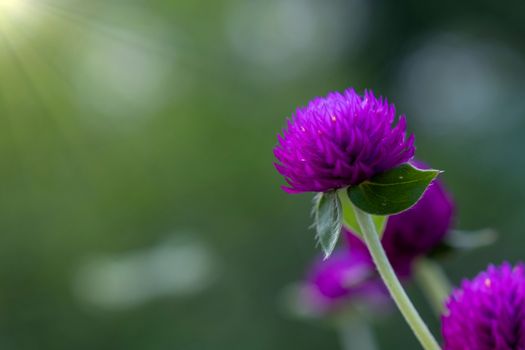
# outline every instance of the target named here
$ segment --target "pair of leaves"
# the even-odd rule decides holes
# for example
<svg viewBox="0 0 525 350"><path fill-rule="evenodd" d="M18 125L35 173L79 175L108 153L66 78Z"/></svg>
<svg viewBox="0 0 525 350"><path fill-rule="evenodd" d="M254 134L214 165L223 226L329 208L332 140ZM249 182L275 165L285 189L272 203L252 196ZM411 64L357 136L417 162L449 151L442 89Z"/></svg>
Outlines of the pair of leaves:
<svg viewBox="0 0 525 350"><path fill-rule="evenodd" d="M382 233L388 215L400 213L415 205L432 181L439 175L440 171L436 170L421 170L407 163L368 179L357 186L340 190L317 194L314 200L314 226L316 230L316 237L324 252L326 258L330 256L336 245L343 223L355 233L360 234L360 228L355 217L354 206L372 215L378 232Z"/></svg>

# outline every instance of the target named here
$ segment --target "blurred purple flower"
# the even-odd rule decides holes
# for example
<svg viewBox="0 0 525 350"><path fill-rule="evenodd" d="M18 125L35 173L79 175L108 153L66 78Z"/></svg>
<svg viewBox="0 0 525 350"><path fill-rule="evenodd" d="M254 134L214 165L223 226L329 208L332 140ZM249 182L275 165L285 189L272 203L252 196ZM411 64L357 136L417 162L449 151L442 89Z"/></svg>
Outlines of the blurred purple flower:
<svg viewBox="0 0 525 350"><path fill-rule="evenodd" d="M396 215L390 216L382 239L383 245L388 256L398 275L402 277L406 277L410 275L413 261L418 257L427 254L441 242L449 231L453 222L454 212L454 204L452 198L446 191L440 180L436 179L432 183L427 189L422 197L413 207L406 211ZM419 162L411 162L416 166L420 168L429 168Z"/></svg>
<svg viewBox="0 0 525 350"><path fill-rule="evenodd" d="M403 213L391 216L388 220L382 240L383 245L390 261L397 274L404 279L410 277L413 263L417 258L428 253L440 243L446 235L452 225L454 213L454 205L450 195L446 191L440 180L436 179L432 183L417 204ZM311 269L308 279L310 301L319 309L328 308L335 308L339 303L360 298L367 300L373 300L376 305L389 299L386 290L377 273L367 248L363 241L350 231L344 230L349 248L336 251L328 260L319 259ZM429 167L421 162L411 161L416 167L425 169Z"/></svg>
<svg viewBox="0 0 525 350"><path fill-rule="evenodd" d="M350 300L363 299L372 304L378 305L388 300L388 294L381 281L377 275L374 266L368 253L360 251L350 252L346 249L340 249L333 254L326 260L319 258L313 265L309 272L306 285L309 293L309 304L318 310L326 311L333 309L337 309L337 306Z"/></svg>
<svg viewBox="0 0 525 350"><path fill-rule="evenodd" d="M393 168L402 163L409 161L413 156L415 151L413 135L406 139L406 119L402 115L394 128L396 113L394 106L381 97L376 98L371 91L365 92L364 96L360 96L352 89L348 89L343 93L334 92L323 98L315 98L306 107L298 108L278 139L278 144L273 151L278 161L275 166L279 173L283 175L290 187L283 186L284 191L291 193L312 192L324 192L357 184L377 174Z"/></svg>
<svg viewBox="0 0 525 350"><path fill-rule="evenodd" d="M454 205L451 197L446 191L440 180L436 179L430 185L420 200L413 207L406 211L389 217L382 240L385 251L396 273L403 278L410 277L412 265L415 259L428 253L440 243L448 232L453 222L454 212ZM350 233L348 239L352 251L368 251L361 239ZM419 168L429 168L425 164L415 161L411 163Z"/></svg>
<svg viewBox="0 0 525 350"><path fill-rule="evenodd" d="M520 350L525 349L525 265L519 264L513 267L507 262L498 267L490 265L487 270L479 274L471 281L467 280L463 281L461 288L454 291L451 295L446 305L448 310L442 318L442 328L445 350Z"/></svg>

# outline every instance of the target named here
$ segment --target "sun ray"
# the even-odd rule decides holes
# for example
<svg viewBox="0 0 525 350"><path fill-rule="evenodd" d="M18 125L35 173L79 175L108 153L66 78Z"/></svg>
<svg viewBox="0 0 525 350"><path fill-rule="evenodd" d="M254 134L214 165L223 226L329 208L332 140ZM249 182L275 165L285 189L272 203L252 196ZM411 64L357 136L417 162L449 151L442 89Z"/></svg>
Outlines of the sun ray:
<svg viewBox="0 0 525 350"><path fill-rule="evenodd" d="M11 141L11 147L8 151L13 153L18 164L22 170L20 173L22 177L27 180L27 177L31 172L33 161L29 152L27 152L27 147L30 137L27 132L28 126L24 118L17 117L20 111L24 111L26 107L21 108L22 105L20 97L16 95L19 91L23 91L16 67L15 60L10 46L6 37L5 31L0 30L0 47L3 53L2 62L0 66L1 77L0 84L1 119L5 121L6 129L2 130Z"/></svg>
<svg viewBox="0 0 525 350"><path fill-rule="evenodd" d="M79 160L93 158L82 145L85 139L82 126L74 121L75 109L71 104L67 92L71 90L70 82L64 74L60 74L56 64L53 64L47 55L36 49L34 45L39 40L33 40L22 33L22 26L18 26L9 18L4 17L0 27L0 38L4 48L5 63L1 69L7 74L2 74L4 80L0 90L6 122L10 128L10 132L18 159L24 164L25 174L31 174L31 170L39 161L33 153L35 138L48 137L46 144L54 147L58 144L64 144L60 151L68 160L67 164L75 171L89 172L91 168L85 164L80 164ZM16 94L22 94L26 97L22 104ZM10 82L8 87L5 82ZM57 140L54 135L59 136Z"/></svg>
<svg viewBox="0 0 525 350"><path fill-rule="evenodd" d="M80 171L86 176L82 177L94 187L96 180L111 175L103 168L89 166L97 162L96 157L100 157L85 145L89 142L89 130L85 128L83 117L97 113L88 105L78 106L75 102L71 77L72 70L64 70L63 65L67 60L63 57L62 67L58 56L64 53L50 51L46 45L39 45L41 37L16 19L2 13L0 24L0 34L5 47L4 56L8 56L9 61L5 68L10 71L11 80L17 80L17 89L29 97L27 103L34 104L30 111L25 113L29 118L17 118L16 114L20 109L17 101L8 94L4 99L10 111L10 121L17 140L17 146L24 154L27 174L32 174L30 170L38 161L32 152L30 136L36 133L51 132L50 128L56 130L47 137L59 134L61 140L51 140L55 144L66 144L61 152L68 158L68 167L75 171ZM119 35L123 30L116 26L106 25L79 14L51 7L41 3L26 10L33 15L37 15L56 26L58 21L70 36L84 36L78 42L82 43L94 33L99 36L110 37L110 40L128 40L128 37ZM147 169L131 166L127 171L141 178L148 178ZM115 148L116 155L121 152L128 153L140 152L139 144L128 144L126 149ZM41 123L46 121L45 130L37 128L29 123L36 122ZM10 88L5 84L1 84L0 93ZM149 44L139 40L132 45ZM111 123L111 117L104 122Z"/></svg>
<svg viewBox="0 0 525 350"><path fill-rule="evenodd" d="M5 45L8 49L14 66L19 74L18 75L24 83L33 97L35 102L43 113L60 131L61 135L71 143L75 139L71 133L71 126L65 127L63 118L57 117L57 112L53 110L53 106L57 105L56 101L52 101L48 91L50 91L48 84L51 82L56 84L59 81L67 84L67 80L63 79L63 76L56 74L56 70L48 60L42 58L41 54L34 51L32 46L27 39L22 36L20 31L10 22L9 30L5 31L4 36ZM43 81L47 82L45 89L41 86ZM19 45L23 43L26 45Z"/></svg>

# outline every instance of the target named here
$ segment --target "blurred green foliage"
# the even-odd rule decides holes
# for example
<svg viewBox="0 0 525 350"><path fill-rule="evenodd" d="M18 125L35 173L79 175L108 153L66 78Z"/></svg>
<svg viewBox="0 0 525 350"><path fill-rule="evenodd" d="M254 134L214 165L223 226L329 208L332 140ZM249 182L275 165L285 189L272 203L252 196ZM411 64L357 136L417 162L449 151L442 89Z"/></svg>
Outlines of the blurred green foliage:
<svg viewBox="0 0 525 350"><path fill-rule="evenodd" d="M156 1L2 0L0 4L0 348L4 349L307 349L336 348L338 339L328 328L295 320L284 313L279 300L284 286L302 278L306 267L316 254L309 216L310 195L288 196L278 188L283 182L272 167L275 137L295 107L318 95L352 86L360 90L370 87L394 101L399 111L407 114L410 128L416 133L419 157L447 173L442 176L457 200L459 228L493 227L502 233L498 245L447 261L445 267L456 284L464 276L471 276L490 262L522 259L525 161L523 155L525 122L524 85L525 26L523 1L512 1L504 6L496 2L337 1L290 0ZM144 299L121 308L82 298L74 286L87 261L144 251L160 245L171 236L183 236L201 244L213 257L213 280L193 293L173 293ZM380 342L389 348L418 348L402 319L396 314L377 325ZM457 99L461 118L449 113L450 91ZM424 305L423 314L437 331L438 322ZM424 304L416 289L408 288L420 306ZM426 110L426 101L437 101ZM191 276L194 266L185 266Z"/></svg>

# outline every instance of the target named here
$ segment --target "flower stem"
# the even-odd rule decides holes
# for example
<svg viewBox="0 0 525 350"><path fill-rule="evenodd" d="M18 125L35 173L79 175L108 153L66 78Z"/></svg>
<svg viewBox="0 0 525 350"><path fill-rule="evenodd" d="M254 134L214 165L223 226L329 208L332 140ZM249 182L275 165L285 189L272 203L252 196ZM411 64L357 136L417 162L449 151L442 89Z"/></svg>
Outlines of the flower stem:
<svg viewBox="0 0 525 350"><path fill-rule="evenodd" d="M342 349L347 350L377 350L378 348L370 325L367 319L358 314L358 315L347 316L338 321L338 328L340 335Z"/></svg>
<svg viewBox="0 0 525 350"><path fill-rule="evenodd" d="M420 288L421 288L438 316L442 314L444 302L450 293L451 289L450 283L440 266L430 259L422 258L415 263L415 278Z"/></svg>
<svg viewBox="0 0 525 350"><path fill-rule="evenodd" d="M400 311L425 350L440 350L440 347L413 305L398 279L390 263L382 246L370 214L365 213L358 208L354 207L356 217L371 255L380 275L383 280Z"/></svg>

